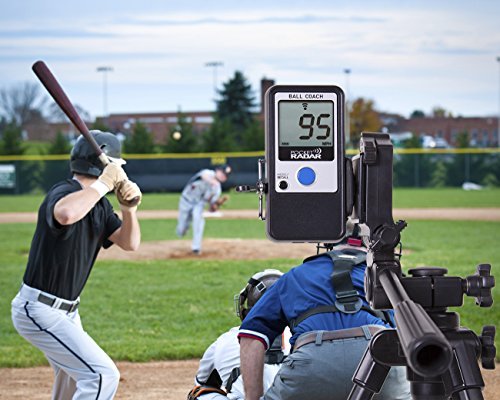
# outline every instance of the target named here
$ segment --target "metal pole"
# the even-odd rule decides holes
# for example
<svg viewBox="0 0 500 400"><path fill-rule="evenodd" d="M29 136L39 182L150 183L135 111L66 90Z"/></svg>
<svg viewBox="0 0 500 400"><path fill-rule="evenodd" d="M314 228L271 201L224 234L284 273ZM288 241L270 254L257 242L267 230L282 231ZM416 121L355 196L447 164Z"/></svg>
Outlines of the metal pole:
<svg viewBox="0 0 500 400"><path fill-rule="evenodd" d="M97 72L103 72L103 117L107 117L107 72L113 71L113 68L109 66L102 66L97 68Z"/></svg>
<svg viewBox="0 0 500 400"><path fill-rule="evenodd" d="M213 67L213 83L215 98L217 97L217 67L225 65L220 61L212 61L206 63L205 66L209 67Z"/></svg>
<svg viewBox="0 0 500 400"><path fill-rule="evenodd" d="M346 149L351 144L350 142L350 103L349 82L349 74L351 73L351 69L347 68L343 70L346 75L346 97L345 126L345 137Z"/></svg>

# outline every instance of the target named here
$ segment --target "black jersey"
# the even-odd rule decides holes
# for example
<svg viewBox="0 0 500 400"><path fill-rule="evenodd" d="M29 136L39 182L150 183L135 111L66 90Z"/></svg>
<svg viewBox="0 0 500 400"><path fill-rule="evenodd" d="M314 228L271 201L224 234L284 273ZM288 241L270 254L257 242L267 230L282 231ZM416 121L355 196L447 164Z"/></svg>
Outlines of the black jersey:
<svg viewBox="0 0 500 400"><path fill-rule="evenodd" d="M31 245L27 267L23 280L29 286L68 300L76 300L83 289L101 247L107 248L111 246L112 242L108 240L109 236L121 226L121 221L115 213L109 201L103 196L84 218L73 224L64 226L59 224L55 219L53 214L55 205L64 196L83 189L78 181L70 179L55 185L51 188L39 209L37 227Z"/></svg>

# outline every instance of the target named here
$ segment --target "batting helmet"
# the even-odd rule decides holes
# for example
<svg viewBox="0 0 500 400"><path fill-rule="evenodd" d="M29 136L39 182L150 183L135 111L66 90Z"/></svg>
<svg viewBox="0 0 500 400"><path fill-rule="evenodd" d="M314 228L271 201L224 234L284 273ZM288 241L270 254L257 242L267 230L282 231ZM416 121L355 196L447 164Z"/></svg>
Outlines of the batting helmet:
<svg viewBox="0 0 500 400"><path fill-rule="evenodd" d="M241 290L239 294L235 295L234 300L235 304L236 314L242 321L246 316L250 310L262 296L268 288L272 286L283 274L281 271L274 269L267 269L253 275L248 281L247 285Z"/></svg>
<svg viewBox="0 0 500 400"><path fill-rule="evenodd" d="M71 172L98 177L102 172L104 167L95 152L86 139L81 135L77 140L71 152L70 163ZM120 164L125 164L125 161L121 157L121 144L117 137L113 134L108 132L103 132L96 130L92 130L91 133L101 149L111 160Z"/></svg>

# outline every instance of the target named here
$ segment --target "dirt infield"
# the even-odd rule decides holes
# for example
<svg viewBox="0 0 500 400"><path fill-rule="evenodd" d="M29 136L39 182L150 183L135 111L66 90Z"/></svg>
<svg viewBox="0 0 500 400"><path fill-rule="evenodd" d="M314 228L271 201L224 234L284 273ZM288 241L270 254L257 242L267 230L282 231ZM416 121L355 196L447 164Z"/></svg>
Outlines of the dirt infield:
<svg viewBox="0 0 500 400"><path fill-rule="evenodd" d="M121 380L116 399L121 400L143 399L154 400L183 400L193 384L194 376L198 366L198 360L187 360L183 361L172 361L141 363L117 362L121 375ZM16 400L27 399L36 400L49 399L53 379L51 367L35 367L37 368L13 369L0 369L0 399ZM484 370L483 375L486 385L483 397L487 400L498 399L497 395L500 388L500 371L497 364L497 370Z"/></svg>
<svg viewBox="0 0 500 400"><path fill-rule="evenodd" d="M151 260L174 259L195 259L218 260L239 260L285 258L295 258L302 259L317 253L315 244L296 243L292 244L286 243L274 243L269 240L247 239L203 239L203 252L199 255L194 255L190 250L191 240L155 241L142 242L139 249L134 252L125 252L116 246L112 246L108 249L99 251L99 260Z"/></svg>

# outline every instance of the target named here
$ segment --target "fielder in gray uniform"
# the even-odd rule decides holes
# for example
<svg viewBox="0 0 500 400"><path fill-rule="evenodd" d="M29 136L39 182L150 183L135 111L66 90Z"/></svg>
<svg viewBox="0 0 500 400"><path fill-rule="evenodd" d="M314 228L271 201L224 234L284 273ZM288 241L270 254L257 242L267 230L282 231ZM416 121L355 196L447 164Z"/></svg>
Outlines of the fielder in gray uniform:
<svg viewBox="0 0 500 400"><path fill-rule="evenodd" d="M117 389L120 376L117 368L109 356L98 345L83 328L78 310L81 295L100 249L110 247L113 243L126 250L136 250L140 243L140 229L136 214L137 206L141 198L141 192L137 185L129 180L121 165L120 142L112 133L91 131L96 141L112 163L103 166L88 142L81 136L77 141L71 153L71 167L73 178L56 184L49 191L39 209L36 230L32 241L27 265L20 291L12 302L12 321L19 334L43 352L54 370L55 380L53 387L52 399L62 400L71 399L75 400L90 399L108 400L113 398ZM112 190L116 191L122 214L121 219L117 216L105 195ZM130 203L131 199L136 199L135 206Z"/></svg>
<svg viewBox="0 0 500 400"><path fill-rule="evenodd" d="M205 169L200 171L189 180L182 192L179 204L178 222L176 232L179 237L183 237L188 230L192 221L193 230L192 250L194 254L200 254L205 223L203 212L206 204L209 204L210 211L215 211L229 198L226 196L221 196L222 189L220 184L226 182L231 171L231 167L227 165L218 166L213 170Z"/></svg>

